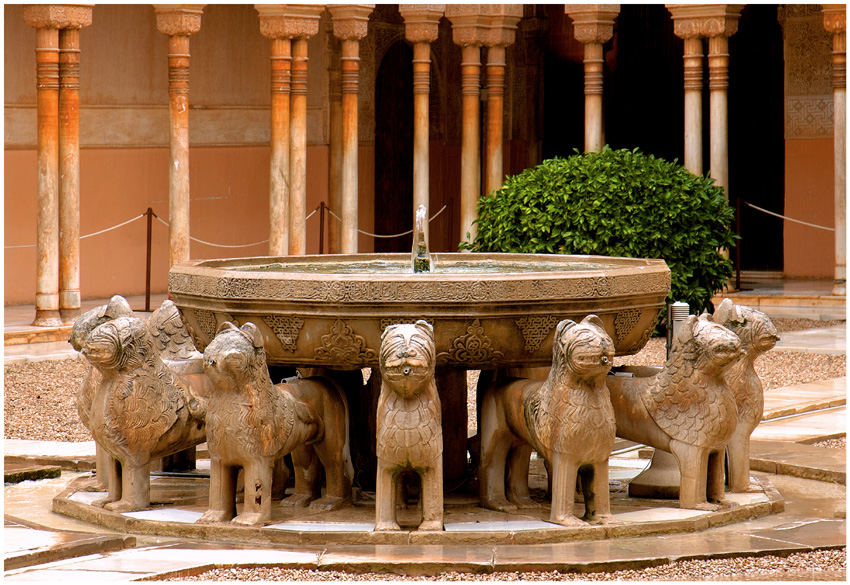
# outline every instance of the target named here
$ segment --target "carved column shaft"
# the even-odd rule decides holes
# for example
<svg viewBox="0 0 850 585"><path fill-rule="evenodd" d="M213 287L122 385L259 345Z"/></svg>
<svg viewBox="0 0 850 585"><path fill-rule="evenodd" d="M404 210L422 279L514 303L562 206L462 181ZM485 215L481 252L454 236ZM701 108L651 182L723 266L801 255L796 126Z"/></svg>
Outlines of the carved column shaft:
<svg viewBox="0 0 850 585"><path fill-rule="evenodd" d="M503 117L505 82L505 46L495 45L488 48L487 59L487 122L486 145L486 187L485 192L489 194L501 186L503 178Z"/></svg>
<svg viewBox="0 0 850 585"><path fill-rule="evenodd" d="M80 246L79 156L79 76L80 54L79 45L80 29L68 28L59 31L59 74L60 78L59 99L59 194L59 298L60 314L63 322L70 323L79 316L81 303L80 292Z"/></svg>
<svg viewBox="0 0 850 585"><path fill-rule="evenodd" d="M340 50L339 43L330 31L328 35L329 43L332 47L329 51L331 56L329 70L329 206L332 211L337 214L341 213L342 190L342 102L341 73L339 63ZM328 245L330 253L340 253L342 225L337 219L331 218L328 223Z"/></svg>
<svg viewBox="0 0 850 585"><path fill-rule="evenodd" d="M480 70L480 45L469 45L462 48L461 78L462 100L462 142L461 165L461 203L460 207L461 233L461 242L465 239L468 232L471 236L471 240L475 238L475 227L473 223L476 217L476 206L480 193Z"/></svg>
<svg viewBox="0 0 850 585"><path fill-rule="evenodd" d="M430 83L430 42L414 42L413 49L413 88L414 110L414 132L413 189L413 209L417 210L421 204L429 208L429 105ZM429 229L429 221L424 223L424 232L427 240Z"/></svg>
<svg viewBox="0 0 850 585"><path fill-rule="evenodd" d="M710 155L711 175L715 180L717 185L723 187L728 201L728 105L727 100L729 55L728 50L728 39L725 35L709 37L708 52L710 103Z"/></svg>
<svg viewBox="0 0 850 585"><path fill-rule="evenodd" d="M357 253L358 225L358 121L359 77L359 40L343 39L341 43L342 116L342 208L341 252L346 253Z"/></svg>
<svg viewBox="0 0 850 585"><path fill-rule="evenodd" d="M170 146L169 191L169 217L170 265L186 261L190 258L190 211L189 154L189 81L190 47L189 36L177 34L169 37L168 47Z"/></svg>
<svg viewBox="0 0 850 585"><path fill-rule="evenodd" d="M702 175L702 99L703 77L703 54L702 39L698 37L689 37L684 40L684 100L685 116L684 159L685 167L692 173L696 175Z"/></svg>
<svg viewBox="0 0 850 585"><path fill-rule="evenodd" d="M289 38L276 38L271 40L271 116L270 139L270 225L269 254L273 256L287 255L289 248L289 205L290 127L291 43Z"/></svg>
<svg viewBox="0 0 850 585"><path fill-rule="evenodd" d="M59 31L55 28L37 28L36 35L38 156L37 160L38 176L38 196L36 260L36 313L33 325L54 326L61 324L58 292L59 286L58 265L59 261L58 222L58 200L59 180L58 173L59 61Z"/></svg>
<svg viewBox="0 0 850 585"><path fill-rule="evenodd" d="M833 34L832 68L833 105L834 129L833 133L834 145L834 174L835 260L833 295L846 295L846 130L846 9L844 5L824 5L822 9L824 16L824 27Z"/></svg>
<svg viewBox="0 0 850 585"><path fill-rule="evenodd" d="M307 123L308 42L306 37L298 37L292 41L291 92L290 155L290 199L289 222L289 254L302 256L306 251L306 183L307 161L306 157Z"/></svg>
<svg viewBox="0 0 850 585"><path fill-rule="evenodd" d="M602 43L586 43L584 47L585 137L585 151L600 151L604 143L603 130L602 103L603 87L603 71L604 67L603 48Z"/></svg>

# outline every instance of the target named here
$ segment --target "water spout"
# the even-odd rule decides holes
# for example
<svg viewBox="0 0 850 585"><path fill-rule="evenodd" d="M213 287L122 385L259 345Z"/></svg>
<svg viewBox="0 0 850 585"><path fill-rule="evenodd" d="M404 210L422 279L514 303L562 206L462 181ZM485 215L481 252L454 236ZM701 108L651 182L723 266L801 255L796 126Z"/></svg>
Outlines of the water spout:
<svg viewBox="0 0 850 585"><path fill-rule="evenodd" d="M415 215L412 254L412 264L414 273L430 272L431 268L430 254L426 235L427 209L425 205L420 205L417 209Z"/></svg>

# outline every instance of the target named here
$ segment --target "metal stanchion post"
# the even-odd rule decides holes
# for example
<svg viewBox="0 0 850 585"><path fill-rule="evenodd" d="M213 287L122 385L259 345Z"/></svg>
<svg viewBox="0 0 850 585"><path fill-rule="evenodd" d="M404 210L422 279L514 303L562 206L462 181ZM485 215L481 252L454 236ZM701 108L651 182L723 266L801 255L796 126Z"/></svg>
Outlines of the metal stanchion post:
<svg viewBox="0 0 850 585"><path fill-rule="evenodd" d="M319 210L320 214L319 239L319 254L323 254L324 244L323 246L324 235L325 213L326 206L324 201L321 200Z"/></svg>
<svg viewBox="0 0 850 585"><path fill-rule="evenodd" d="M152 208L148 207L146 212L147 226L146 262L146 282L145 305L145 311L150 312L151 276L152 241L152 223L153 213Z"/></svg>

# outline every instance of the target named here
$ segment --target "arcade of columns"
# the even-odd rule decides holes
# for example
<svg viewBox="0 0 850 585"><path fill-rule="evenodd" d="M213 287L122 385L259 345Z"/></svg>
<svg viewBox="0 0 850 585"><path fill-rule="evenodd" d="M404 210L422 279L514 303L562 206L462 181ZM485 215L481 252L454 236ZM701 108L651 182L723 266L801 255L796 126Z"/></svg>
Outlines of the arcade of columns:
<svg viewBox="0 0 850 585"><path fill-rule="evenodd" d="M79 256L79 31L92 23L92 5L32 5L24 8L24 21L36 30L38 148L38 183L36 325L49 326L72 321L80 312ZM414 128L414 208L428 203L430 43L437 39L439 21L443 15L452 23L453 41L462 47L461 239L474 231L475 204L481 195L480 95L481 47L487 47L487 113L484 150L484 194L500 187L503 177L502 129L506 47L513 43L522 5L442 5L406 4L398 6L405 23L405 37L413 46ZM306 247L306 178L307 39L317 34L325 5L257 5L261 34L271 41L271 86L269 202L269 255L304 254ZM708 38L710 175L728 190L728 37L735 33L743 5L670 5L666 5L673 19L675 34L684 39L685 166L695 174L702 174L702 90L703 38ZM329 207L341 210L342 223L330 222L329 245L331 253L357 253L357 158L359 70L359 42L366 37L372 5L328 5L333 23L333 43L340 43L341 62L330 66ZM189 88L190 36L200 30L204 5L154 5L157 29L168 36L170 151L169 184L170 264L189 260ZM619 5L564 5L574 24L574 38L584 44L585 94L585 151L599 150L605 143L602 107L604 43L611 39ZM824 5L824 28L833 34L833 73L835 145L836 294L845 294L845 71L846 53L845 6Z"/></svg>

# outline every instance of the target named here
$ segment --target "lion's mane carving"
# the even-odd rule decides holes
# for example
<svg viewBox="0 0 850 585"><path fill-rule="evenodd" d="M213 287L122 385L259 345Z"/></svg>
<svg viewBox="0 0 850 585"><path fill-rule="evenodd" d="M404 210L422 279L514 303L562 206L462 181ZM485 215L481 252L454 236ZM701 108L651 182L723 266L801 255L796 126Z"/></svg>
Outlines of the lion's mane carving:
<svg viewBox="0 0 850 585"><path fill-rule="evenodd" d="M779 337L773 323L765 313L746 306L734 305L730 299L724 299L714 312L714 320L723 325L738 336L745 354L726 369L723 377L724 381L733 393L738 408L737 425L727 447L728 471L728 483L731 492L744 492L749 491L750 436L762 419L764 405L763 386L754 368L755 359L763 353L773 348Z"/></svg>
<svg viewBox="0 0 850 585"><path fill-rule="evenodd" d="M657 375L633 378L609 376L608 383L616 418L617 436L671 452L677 460L681 476L679 495L680 507L713 510L724 502L724 483L723 462L725 449L737 425L737 408L734 395L723 379L724 371L744 353L736 335L713 320L712 316L705 314L699 317L691 316L682 323L675 337L670 355L663 369Z"/></svg>
<svg viewBox="0 0 850 585"><path fill-rule="evenodd" d="M347 406L343 392L329 380L316 377L273 385L267 369L262 335L254 324L249 322L239 328L229 322L223 322L204 353L204 368L215 386L209 400L207 420L207 438L211 461L210 507L198 522L220 522L232 520L239 524L260 525L271 520L272 482L275 462L291 452L295 470L295 493L282 502L287 505L310 506L315 509L328 510L340 506L350 498L352 472L348 445ZM235 504L236 470L239 466L244 470L244 508L237 517ZM320 498L320 482L322 465L326 476L326 495Z"/></svg>
<svg viewBox="0 0 850 585"><path fill-rule="evenodd" d="M376 530L399 530L395 515L398 482L402 471L413 470L420 476L422 485L421 492L423 515L419 530L443 530L442 440L441 407L435 381L435 345L432 325L423 320L419 320L414 324L389 325L383 332L379 355L381 387L377 411L377 461Z"/></svg>
<svg viewBox="0 0 850 585"><path fill-rule="evenodd" d="M85 339L81 347L82 354L98 370L101 380L96 386L89 411L89 427L97 443L121 463L121 475L115 460L109 465L108 476L109 495L102 502L108 509L121 512L147 508L150 503L149 466L151 459L169 455L205 441L203 399L193 393L190 386L165 366L144 321L136 317L122 316L96 326Z"/></svg>
<svg viewBox="0 0 850 585"><path fill-rule="evenodd" d="M582 524L573 514L577 476L581 477L585 503L584 521L597 522L610 518L608 479L608 458L614 442L615 422L605 377L612 364L614 345L597 316L590 315L578 324L566 318L557 325L553 345L553 364L546 381L515 379L495 384L486 391L481 408L481 463L479 468L480 500L483 507L505 511L533 505L528 494L528 462L531 450L535 450L549 462L552 475L552 503L550 521L565 525ZM505 489L506 471L508 482L507 495Z"/></svg>

